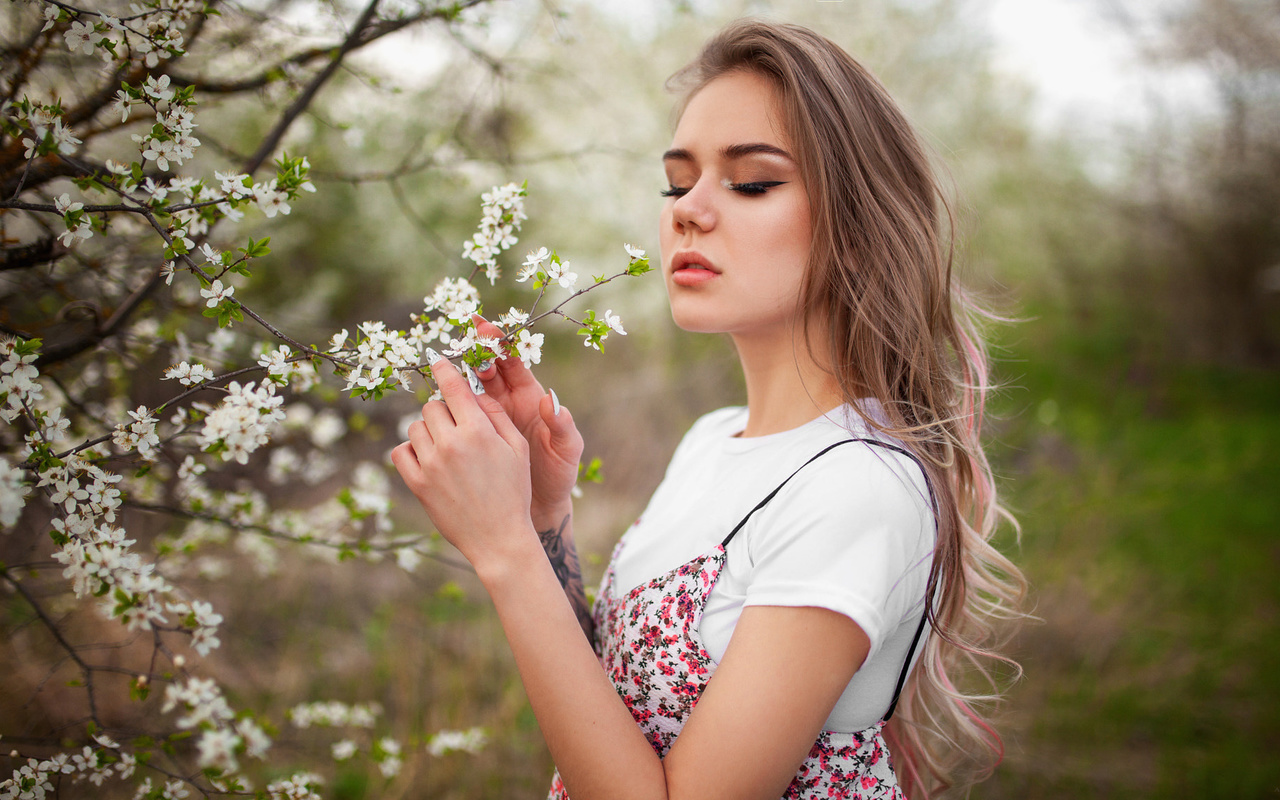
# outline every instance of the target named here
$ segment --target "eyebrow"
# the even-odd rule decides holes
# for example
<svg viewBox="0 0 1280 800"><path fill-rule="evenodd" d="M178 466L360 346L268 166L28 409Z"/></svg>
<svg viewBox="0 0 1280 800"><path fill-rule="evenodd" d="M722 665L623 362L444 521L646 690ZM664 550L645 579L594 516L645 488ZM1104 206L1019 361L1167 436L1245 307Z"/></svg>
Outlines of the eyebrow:
<svg viewBox="0 0 1280 800"><path fill-rule="evenodd" d="M758 154L779 156L794 161L793 157L786 151L776 146L765 143L745 143L726 146L719 151L720 155L727 160L734 160ZM670 161L681 161L692 162L696 160L689 150L681 148L677 148L666 151L661 159L665 162Z"/></svg>

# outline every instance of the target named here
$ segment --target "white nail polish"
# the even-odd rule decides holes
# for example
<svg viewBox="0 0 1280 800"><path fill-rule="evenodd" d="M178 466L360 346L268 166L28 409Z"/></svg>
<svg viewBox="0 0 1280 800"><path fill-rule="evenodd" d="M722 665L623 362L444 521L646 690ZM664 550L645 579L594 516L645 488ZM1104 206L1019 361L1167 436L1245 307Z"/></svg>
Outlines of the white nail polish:
<svg viewBox="0 0 1280 800"><path fill-rule="evenodd" d="M462 365L463 372L467 379L471 390L476 395L481 395L485 394L485 389L483 384L471 367L465 363Z"/></svg>
<svg viewBox="0 0 1280 800"><path fill-rule="evenodd" d="M434 364L442 358L438 352L431 348L426 348L424 352L428 365Z"/></svg>
<svg viewBox="0 0 1280 800"><path fill-rule="evenodd" d="M561 409L561 405L555 392L554 389L550 389L549 391L553 404L553 412L555 416L559 416Z"/></svg>

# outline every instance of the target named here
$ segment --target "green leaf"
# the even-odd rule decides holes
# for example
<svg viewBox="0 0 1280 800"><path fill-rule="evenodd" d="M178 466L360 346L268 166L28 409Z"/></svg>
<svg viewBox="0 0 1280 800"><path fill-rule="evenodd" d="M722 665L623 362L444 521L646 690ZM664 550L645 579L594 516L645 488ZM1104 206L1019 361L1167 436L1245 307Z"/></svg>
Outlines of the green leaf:
<svg viewBox="0 0 1280 800"><path fill-rule="evenodd" d="M602 461L599 457L595 457L587 464L579 464L579 480L594 483L603 483L603 476L601 470Z"/></svg>
<svg viewBox="0 0 1280 800"><path fill-rule="evenodd" d="M240 248L239 252L243 253L248 258L254 258L268 255L271 251L268 245L271 237L265 237L260 240L249 239L248 244L245 248Z"/></svg>

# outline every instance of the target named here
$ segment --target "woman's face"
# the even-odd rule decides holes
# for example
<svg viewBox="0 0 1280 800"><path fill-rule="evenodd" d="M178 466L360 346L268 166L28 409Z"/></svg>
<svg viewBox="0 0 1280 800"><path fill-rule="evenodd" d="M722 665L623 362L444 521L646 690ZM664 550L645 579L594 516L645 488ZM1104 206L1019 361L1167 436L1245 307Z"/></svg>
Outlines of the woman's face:
<svg viewBox="0 0 1280 800"><path fill-rule="evenodd" d="M663 156L669 187L661 218L660 241L666 286L675 323L687 331L731 333L740 342L746 338L791 336L811 241L810 206L779 112L774 89L768 80L752 72L736 71L714 79L691 98L675 132L672 148Z"/></svg>

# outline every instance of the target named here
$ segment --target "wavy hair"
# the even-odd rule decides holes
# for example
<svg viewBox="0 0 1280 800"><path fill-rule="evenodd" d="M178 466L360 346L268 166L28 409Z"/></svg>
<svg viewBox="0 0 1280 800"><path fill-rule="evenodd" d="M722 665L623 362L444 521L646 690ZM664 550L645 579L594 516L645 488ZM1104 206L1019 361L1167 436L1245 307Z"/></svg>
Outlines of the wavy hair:
<svg viewBox="0 0 1280 800"><path fill-rule="evenodd" d="M994 479L979 438L989 384L989 359L979 323L993 318L972 301L952 277L954 216L934 174L928 152L899 108L876 78L831 40L803 27L746 18L728 26L706 43L699 55L667 82L687 100L713 79L739 69L759 74L775 86L782 118L806 188L812 216L812 246L800 302L826 322L828 366L848 403L869 395L881 401L886 417L865 422L902 442L920 458L936 496L937 539L926 592L926 610L932 631L886 731L904 790L922 796L962 789L988 776L1003 757L1003 743L987 718L1010 672L1020 674L1018 665L999 651L1011 627L1002 623L1020 617L1026 586L1019 569L990 544L1001 519L1017 524L998 502ZM816 344L806 329L809 350Z"/></svg>

